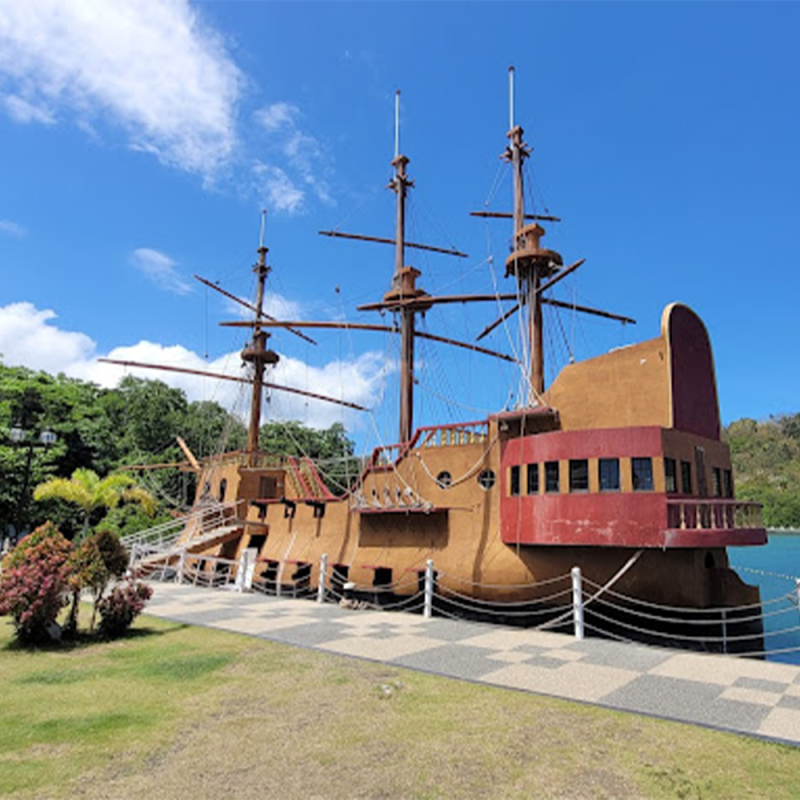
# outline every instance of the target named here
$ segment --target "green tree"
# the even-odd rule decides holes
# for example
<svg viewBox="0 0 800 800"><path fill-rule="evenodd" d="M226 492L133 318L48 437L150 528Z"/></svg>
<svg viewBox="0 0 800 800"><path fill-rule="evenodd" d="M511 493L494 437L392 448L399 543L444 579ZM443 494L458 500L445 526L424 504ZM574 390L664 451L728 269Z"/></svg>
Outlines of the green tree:
<svg viewBox="0 0 800 800"><path fill-rule="evenodd" d="M156 502L150 493L136 485L134 479L127 475L114 474L102 479L92 470L80 468L74 471L70 478L53 478L35 487L34 496L36 500L58 499L76 505L81 509L83 516L82 530L80 538L85 538L88 532L92 514L99 509L115 508L121 500L139 503L152 516L156 510Z"/></svg>
<svg viewBox="0 0 800 800"><path fill-rule="evenodd" d="M346 430L341 423L335 423L327 429L316 429L307 427L296 421L287 422L268 422L260 428L260 449L269 453L291 455L297 457L308 457L314 461L323 479L335 494L347 490L359 473L362 463L354 454L354 444L347 435Z"/></svg>

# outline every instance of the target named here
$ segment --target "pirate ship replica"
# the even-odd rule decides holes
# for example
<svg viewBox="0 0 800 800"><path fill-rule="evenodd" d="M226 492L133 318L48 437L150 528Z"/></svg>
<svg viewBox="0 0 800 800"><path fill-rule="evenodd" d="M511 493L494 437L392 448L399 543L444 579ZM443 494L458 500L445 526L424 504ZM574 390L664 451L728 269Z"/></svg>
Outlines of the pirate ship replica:
<svg viewBox="0 0 800 800"><path fill-rule="evenodd" d="M457 424L414 428L415 340L423 336L497 357L503 355L479 346L420 332L415 325L417 316L441 304L497 301L498 295L431 296L420 287L421 272L405 263L407 248L430 248L404 239L409 160L395 146L393 189L396 195L396 236L390 242L395 248L394 272L388 293L379 301L358 308L393 313L397 327L338 322L277 321L263 314L264 287L268 271L263 235L255 271L259 283L252 321L226 324L253 326L252 340L241 356L252 365L252 400L247 450L191 462L199 477L195 507L225 501L231 510L211 532L188 524L179 543L188 553L237 558L248 550L256 563L255 583L268 591L313 591L321 581L335 592L347 581L364 588L397 586L396 594L414 594L429 558L435 564L437 596L445 599L450 591L479 603L527 602L552 592L552 583L578 565L586 578L602 586L613 580L618 595L686 610L759 606L758 588L744 584L729 566L726 547L766 543L758 504L736 501L729 449L722 440L712 352L707 331L696 313L677 303L665 308L658 337L564 367L551 386L545 388L542 306L559 303L544 293L584 262L565 266L561 254L542 246L543 222L558 221L554 217L525 214L522 165L530 152L513 117L513 90L511 122L505 155L513 174L513 213L477 213L513 221L513 250L505 263L514 291L499 298L514 303L482 336L515 312L526 316L528 395L519 408ZM267 345L267 329L278 327L303 337L308 328L343 328L393 331L401 336L399 441L375 450L349 491L335 495L311 460L260 451L258 437L266 370L279 359ZM577 311L633 322L624 317L570 304ZM324 554L331 572L320 570ZM375 239L327 231L330 235Z"/></svg>

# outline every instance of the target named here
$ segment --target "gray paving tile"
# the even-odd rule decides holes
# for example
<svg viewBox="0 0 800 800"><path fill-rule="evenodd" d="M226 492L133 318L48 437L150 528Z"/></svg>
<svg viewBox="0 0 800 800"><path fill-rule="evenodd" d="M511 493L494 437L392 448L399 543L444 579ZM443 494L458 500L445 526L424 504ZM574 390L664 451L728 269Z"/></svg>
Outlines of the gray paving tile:
<svg viewBox="0 0 800 800"><path fill-rule="evenodd" d="M784 695L778 702L776 706L789 709L800 710L800 697L789 695ZM797 734L800 734L799 730Z"/></svg>
<svg viewBox="0 0 800 800"><path fill-rule="evenodd" d="M623 666L628 669L636 670L644 673L668 660L675 652L654 647L593 638L575 642L569 648L586 654L582 663L593 664L605 666Z"/></svg>
<svg viewBox="0 0 800 800"><path fill-rule="evenodd" d="M201 625L236 619L242 616L242 612L234 607L225 607L193 611L190 606L189 609L181 614L181 621L189 622Z"/></svg>
<svg viewBox="0 0 800 800"><path fill-rule="evenodd" d="M783 693L789 684L781 682L766 680L744 676L736 679L732 685L739 687L769 692Z"/></svg>
<svg viewBox="0 0 800 800"><path fill-rule="evenodd" d="M476 623L433 617L425 622L425 628L426 634L435 638L445 641L457 642L474 636L481 632L490 628Z"/></svg>
<svg viewBox="0 0 800 800"><path fill-rule="evenodd" d="M322 624L307 624L300 626L273 631L259 635L263 638L285 644L316 649L326 649L325 645L331 642L341 641L341 635L338 630L332 630L330 626Z"/></svg>
<svg viewBox="0 0 800 800"><path fill-rule="evenodd" d="M439 674L455 678L470 680L479 680L485 675L496 671L500 665L498 661L491 660L488 656L492 653L484 648L455 644L444 644L439 647L393 659L391 663L395 665Z"/></svg>
<svg viewBox="0 0 800 800"><path fill-rule="evenodd" d="M563 667L566 662L562 659L558 659L540 655L532 655L524 662L528 665L545 668L546 669L557 669ZM524 650L528 648L519 648L519 650Z"/></svg>
<svg viewBox="0 0 800 800"><path fill-rule="evenodd" d="M747 732L756 732L771 710L769 706L721 699L719 686L653 675L642 675L625 686L610 693L601 699L601 704L610 707L732 730Z"/></svg>

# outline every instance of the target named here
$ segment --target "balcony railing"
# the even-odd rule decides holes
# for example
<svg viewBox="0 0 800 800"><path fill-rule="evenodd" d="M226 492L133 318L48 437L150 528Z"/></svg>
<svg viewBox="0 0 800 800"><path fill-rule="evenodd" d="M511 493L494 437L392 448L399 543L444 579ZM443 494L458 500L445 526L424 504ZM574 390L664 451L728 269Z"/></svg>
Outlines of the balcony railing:
<svg viewBox="0 0 800 800"><path fill-rule="evenodd" d="M667 503L667 527L671 529L688 530L716 530L757 529L763 527L761 516L762 505L756 502L717 498L668 498Z"/></svg>

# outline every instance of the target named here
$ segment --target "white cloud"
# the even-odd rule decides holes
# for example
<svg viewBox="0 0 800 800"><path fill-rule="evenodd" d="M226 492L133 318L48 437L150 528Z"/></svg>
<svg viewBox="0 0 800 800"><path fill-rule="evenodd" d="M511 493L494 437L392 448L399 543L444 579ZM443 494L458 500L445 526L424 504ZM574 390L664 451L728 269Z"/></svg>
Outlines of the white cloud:
<svg viewBox="0 0 800 800"><path fill-rule="evenodd" d="M277 293L267 293L264 299L263 312L277 320L288 321L303 319L302 312L302 307L300 303L292 301ZM227 314L249 320L254 318L254 311L230 299L226 299L225 308Z"/></svg>
<svg viewBox="0 0 800 800"><path fill-rule="evenodd" d="M296 213L302 209L304 202L304 193L290 178L284 170L276 166L257 161L253 168L255 178L256 190L263 198L265 203L269 209L279 212Z"/></svg>
<svg viewBox="0 0 800 800"><path fill-rule="evenodd" d="M235 114L244 78L227 52L220 35L202 23L187 0L127 0L121 3L104 0L22 0L0 4L0 90L3 108L17 121L53 123L56 113L74 116L80 121L98 117L112 120L126 129L132 147L154 153L162 162L209 178L230 159L236 145ZM10 87L3 91L3 76Z"/></svg>
<svg viewBox="0 0 800 800"><path fill-rule="evenodd" d="M257 123L271 135L270 147L282 156L291 175L284 170L257 162L255 172L265 177L264 184L269 200L271 192L279 198L290 198L291 202L284 201L282 210L295 213L302 209L306 190L311 191L321 202L332 203L329 183L324 176L330 172L324 149L316 138L301 130L299 123L301 114L298 106L285 102L278 102L259 109L254 116Z"/></svg>
<svg viewBox="0 0 800 800"><path fill-rule="evenodd" d="M97 343L84 333L65 331L52 323L58 317L53 310L39 310L31 303L23 302L0 307L0 352L4 364L11 366L21 365L55 374L60 372L107 387L114 387L125 374L158 379L185 392L189 400L215 400L233 412L246 415L249 410L249 384L204 378L199 376L98 363ZM333 361L321 367L310 366L299 360L286 357L267 375L267 381L359 404L369 408L376 407L382 397L387 371L384 354L367 353L348 361ZM231 352L209 362L196 353L178 345L169 346L144 340L134 345L114 347L105 357L121 360L158 364L246 377L239 353ZM327 427L337 421L343 421L351 429L366 425L363 414L337 405L275 390L270 392L263 419L297 419L315 427Z"/></svg>
<svg viewBox="0 0 800 800"><path fill-rule="evenodd" d="M149 248L138 248L131 255L130 259L133 266L141 272L160 288L179 295L184 295L192 291L192 286L182 279L177 269L177 262L162 252Z"/></svg>
<svg viewBox="0 0 800 800"><path fill-rule="evenodd" d="M11 220L0 219L0 234L11 236L17 238L22 238L26 236L28 232L23 226Z"/></svg>
<svg viewBox="0 0 800 800"><path fill-rule="evenodd" d="M296 117L299 115L299 109L294 105L284 102L278 102L258 110L254 115L257 122L267 131L276 131L284 127L294 126Z"/></svg>
<svg viewBox="0 0 800 800"><path fill-rule="evenodd" d="M38 310L30 302L18 302L0 308L0 353L5 364L11 366L23 365L53 373L65 371L65 365L81 363L93 356L97 345L91 338L82 333L63 331L50 324L57 316L53 310Z"/></svg>
<svg viewBox="0 0 800 800"><path fill-rule="evenodd" d="M35 122L42 124L54 124L56 120L51 110L43 105L37 105L25 99L15 95L9 95L2 98L2 104L9 116L17 122L24 124Z"/></svg>

